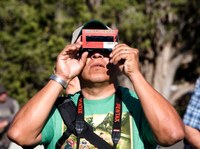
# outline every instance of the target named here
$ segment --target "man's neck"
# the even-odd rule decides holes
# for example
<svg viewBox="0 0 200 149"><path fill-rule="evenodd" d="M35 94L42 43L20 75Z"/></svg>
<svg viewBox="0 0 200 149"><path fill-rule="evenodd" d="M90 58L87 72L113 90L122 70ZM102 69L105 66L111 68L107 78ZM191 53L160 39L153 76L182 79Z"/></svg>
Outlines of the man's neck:
<svg viewBox="0 0 200 149"><path fill-rule="evenodd" d="M87 87L82 88L82 91L81 89L83 96L87 99L96 100L105 98L110 96L115 93L116 90L114 84L110 84L108 85L103 85L99 86Z"/></svg>

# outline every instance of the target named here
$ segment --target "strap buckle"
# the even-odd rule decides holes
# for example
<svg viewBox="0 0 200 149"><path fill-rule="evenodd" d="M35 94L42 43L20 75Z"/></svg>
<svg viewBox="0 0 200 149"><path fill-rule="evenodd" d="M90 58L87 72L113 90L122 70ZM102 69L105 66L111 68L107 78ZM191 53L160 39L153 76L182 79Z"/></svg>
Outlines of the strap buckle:
<svg viewBox="0 0 200 149"><path fill-rule="evenodd" d="M112 139L114 144L117 144L119 142L121 134L120 131L120 129L113 129L112 134Z"/></svg>
<svg viewBox="0 0 200 149"><path fill-rule="evenodd" d="M75 127L77 134L81 134L81 133L84 129L85 123L84 125L84 121L76 121L75 123Z"/></svg>

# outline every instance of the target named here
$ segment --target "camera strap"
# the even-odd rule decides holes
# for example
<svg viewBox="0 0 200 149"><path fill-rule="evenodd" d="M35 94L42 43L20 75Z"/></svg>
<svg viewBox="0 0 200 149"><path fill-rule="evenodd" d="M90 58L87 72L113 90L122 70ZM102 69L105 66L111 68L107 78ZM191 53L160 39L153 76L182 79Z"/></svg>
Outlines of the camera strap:
<svg viewBox="0 0 200 149"><path fill-rule="evenodd" d="M112 136L112 139L114 146L112 147L116 148L116 146L120 139L121 133L121 119L122 115L121 117L122 113L122 97L121 92L118 88L115 95L114 113L113 120Z"/></svg>
<svg viewBox="0 0 200 149"><path fill-rule="evenodd" d="M116 148L118 142L119 142L121 134L121 124L122 106L122 97L121 92L118 88L115 95L114 108L113 124L112 133L112 138L113 144L114 144L112 148ZM84 119L84 103L83 99L84 99L82 94L80 94L77 106L76 121L75 125L76 123L77 140L77 147L78 147L80 139L80 137L78 137L83 131L85 126ZM100 142L96 140L94 140L94 143L96 143L92 145L95 145L97 148L97 145L96 144ZM102 148L107 149L105 146ZM102 143L99 144L102 145ZM91 143L89 140L88 141Z"/></svg>
<svg viewBox="0 0 200 149"><path fill-rule="evenodd" d="M117 89L116 91L114 103L114 110L112 134L113 147L99 136L93 132L93 128L84 120L84 99L82 94L81 92L78 101L77 105L76 107L72 100L71 99L64 97L60 98L56 103L57 106L62 118L64 122L67 127L67 129L63 134L56 144L56 149L60 149L61 147L71 134L73 134L78 137L77 138L77 149L79 148L80 140L80 138L84 138L96 147L100 149L116 149L117 143L119 142L121 134L121 125L122 105L122 95L120 89Z"/></svg>

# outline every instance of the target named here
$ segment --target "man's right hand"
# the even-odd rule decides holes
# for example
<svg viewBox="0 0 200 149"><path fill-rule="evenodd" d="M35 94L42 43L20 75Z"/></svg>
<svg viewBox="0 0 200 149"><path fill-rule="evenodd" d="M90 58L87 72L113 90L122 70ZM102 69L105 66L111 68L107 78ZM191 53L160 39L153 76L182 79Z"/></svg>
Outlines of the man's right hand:
<svg viewBox="0 0 200 149"><path fill-rule="evenodd" d="M72 79L79 74L85 65L87 58L88 53L86 52L84 52L78 60L77 55L77 54L79 50L81 47L82 43L81 41L77 41L76 43L69 45L66 46L61 52L58 56L57 58L55 74L59 76L68 82Z"/></svg>

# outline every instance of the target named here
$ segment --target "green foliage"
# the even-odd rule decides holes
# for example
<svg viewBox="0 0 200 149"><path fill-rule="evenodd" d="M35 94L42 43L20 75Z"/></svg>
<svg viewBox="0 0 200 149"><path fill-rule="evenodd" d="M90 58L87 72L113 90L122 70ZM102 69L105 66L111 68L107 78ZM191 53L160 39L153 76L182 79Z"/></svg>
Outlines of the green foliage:
<svg viewBox="0 0 200 149"><path fill-rule="evenodd" d="M23 2L13 1L7 1L7 5L0 6L3 8L0 14L4 14L1 17L1 30L0 34L1 56L1 82L3 82L14 97L16 98L22 103L26 102L29 97L33 95L33 93L44 85L46 81L48 76L53 72L54 62L58 53L64 46L66 44L65 35L70 36L69 34L63 32L57 33L54 27L56 24L54 13L54 9L53 5L46 5L35 3L35 5L39 5L38 7Z"/></svg>
<svg viewBox="0 0 200 149"><path fill-rule="evenodd" d="M74 30L85 22L91 19L98 19L104 22L108 25L114 28L118 28L120 33L120 42L125 42L131 46L140 48L144 53L148 49L156 49L157 41L157 27L158 23L161 23L167 32L164 37L163 42L172 42L176 41L176 45L189 40L193 33L196 37L197 26L199 26L198 20L199 14L199 2L195 1L176 0L176 1L161 0L152 2L151 1L123 0L100 0L96 1L88 0L36 0L32 1L28 0L1 0L0 7L0 83L3 83L6 87L11 96L17 99L22 105L39 90L44 86L53 70L55 61L58 53L71 41L71 35ZM193 50L197 49L199 41L194 41L194 45L189 47ZM190 12L191 10L195 13L192 17ZM185 30L178 29L185 26Z"/></svg>

